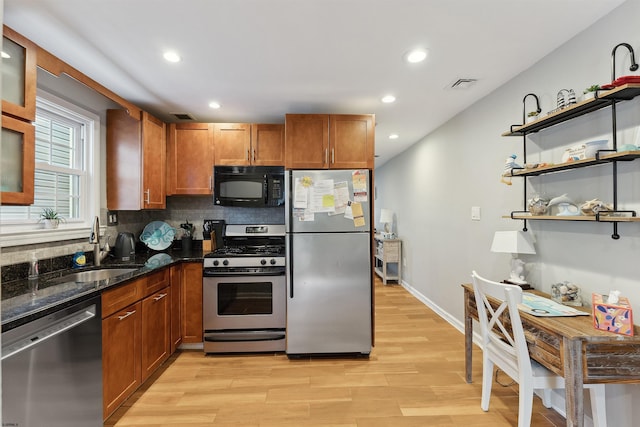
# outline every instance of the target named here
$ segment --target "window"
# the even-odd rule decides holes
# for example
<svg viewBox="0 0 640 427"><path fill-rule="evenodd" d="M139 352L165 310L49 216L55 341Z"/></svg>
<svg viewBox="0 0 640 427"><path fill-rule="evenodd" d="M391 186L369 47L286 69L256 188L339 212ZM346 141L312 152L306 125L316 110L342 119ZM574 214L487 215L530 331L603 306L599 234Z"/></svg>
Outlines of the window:
<svg viewBox="0 0 640 427"><path fill-rule="evenodd" d="M30 206L1 206L0 211L0 222L2 226L1 242L3 246L76 238L73 229L83 237L99 209L99 181L97 173L96 153L99 118L93 114L44 92L39 92L36 104L35 183L34 204ZM42 231L39 221L43 208L53 208L66 220L59 231ZM25 236L24 231L30 232Z"/></svg>

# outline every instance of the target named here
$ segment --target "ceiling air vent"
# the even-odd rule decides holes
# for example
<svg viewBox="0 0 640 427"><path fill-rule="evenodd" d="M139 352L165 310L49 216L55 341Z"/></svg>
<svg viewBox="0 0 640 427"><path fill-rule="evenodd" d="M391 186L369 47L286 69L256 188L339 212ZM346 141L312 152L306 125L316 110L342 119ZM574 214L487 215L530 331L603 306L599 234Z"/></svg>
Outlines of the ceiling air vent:
<svg viewBox="0 0 640 427"><path fill-rule="evenodd" d="M455 90L467 89L469 88L477 82L477 79L467 78L460 78L455 81L450 85L450 89L457 89Z"/></svg>
<svg viewBox="0 0 640 427"><path fill-rule="evenodd" d="M169 114L173 115L176 119L181 120L195 120L195 119L192 115L188 113L178 112L170 112Z"/></svg>

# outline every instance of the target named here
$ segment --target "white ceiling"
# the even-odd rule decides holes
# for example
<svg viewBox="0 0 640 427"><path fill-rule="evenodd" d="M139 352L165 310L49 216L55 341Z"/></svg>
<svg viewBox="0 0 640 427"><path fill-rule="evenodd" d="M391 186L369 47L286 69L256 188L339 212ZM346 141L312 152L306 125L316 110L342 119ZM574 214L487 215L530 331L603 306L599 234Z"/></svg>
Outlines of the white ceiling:
<svg viewBox="0 0 640 427"><path fill-rule="evenodd" d="M527 68L617 6L625 0L100 0L4 0L4 23L127 100L169 122L178 121L168 112L186 112L203 122L283 123L285 113L376 113L376 163L378 167L477 100ZM429 48L429 57L421 64L406 64L402 56L413 47ZM161 58L165 49L176 49L184 60L174 65ZM451 84L462 77L479 80L467 90L450 89ZM393 105L380 103L381 96L392 94L398 99ZM216 111L207 106L214 99L223 106ZM400 136L395 141L387 138L393 132Z"/></svg>

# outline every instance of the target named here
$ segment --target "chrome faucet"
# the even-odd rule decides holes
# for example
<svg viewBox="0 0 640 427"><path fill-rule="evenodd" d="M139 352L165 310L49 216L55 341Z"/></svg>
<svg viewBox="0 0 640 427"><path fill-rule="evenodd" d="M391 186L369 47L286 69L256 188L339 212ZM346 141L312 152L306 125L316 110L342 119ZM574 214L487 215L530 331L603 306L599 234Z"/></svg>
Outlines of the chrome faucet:
<svg viewBox="0 0 640 427"><path fill-rule="evenodd" d="M100 249L100 240L99 231L100 233L99 217L95 216L89 240L89 243L94 245L93 249L94 261L95 266L101 266L101 261L105 259L109 252L108 243L108 239L104 249Z"/></svg>

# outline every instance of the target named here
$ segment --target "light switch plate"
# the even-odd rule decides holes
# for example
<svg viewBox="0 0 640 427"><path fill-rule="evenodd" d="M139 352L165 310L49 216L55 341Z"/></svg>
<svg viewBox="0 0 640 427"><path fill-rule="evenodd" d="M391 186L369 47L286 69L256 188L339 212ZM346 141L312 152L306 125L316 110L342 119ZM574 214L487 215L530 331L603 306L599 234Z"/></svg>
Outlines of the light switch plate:
<svg viewBox="0 0 640 427"><path fill-rule="evenodd" d="M116 211L108 211L107 214L107 225L109 226L113 226L118 225L118 212Z"/></svg>
<svg viewBox="0 0 640 427"><path fill-rule="evenodd" d="M471 219L475 221L480 221L481 217L481 211L480 207L472 207L471 210Z"/></svg>

